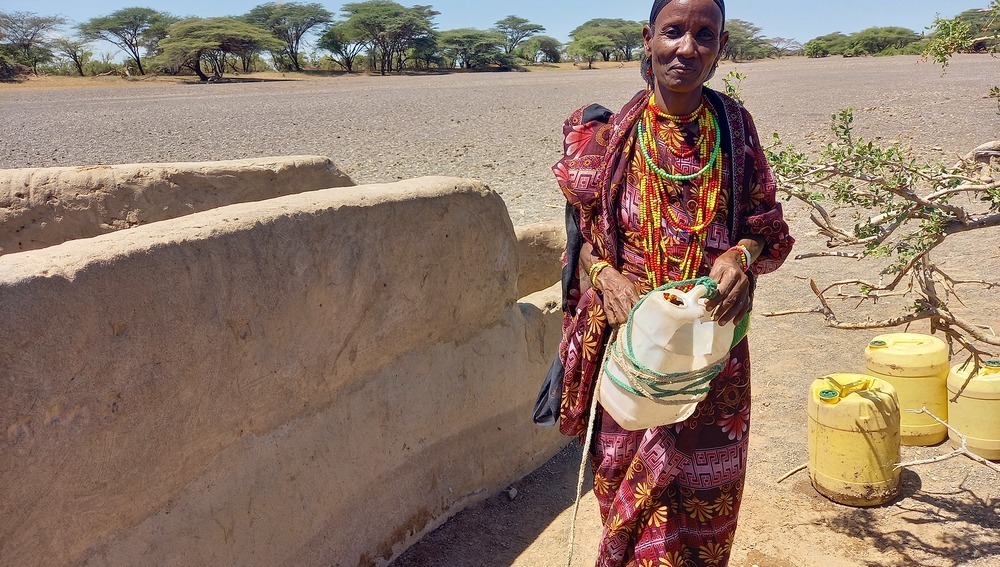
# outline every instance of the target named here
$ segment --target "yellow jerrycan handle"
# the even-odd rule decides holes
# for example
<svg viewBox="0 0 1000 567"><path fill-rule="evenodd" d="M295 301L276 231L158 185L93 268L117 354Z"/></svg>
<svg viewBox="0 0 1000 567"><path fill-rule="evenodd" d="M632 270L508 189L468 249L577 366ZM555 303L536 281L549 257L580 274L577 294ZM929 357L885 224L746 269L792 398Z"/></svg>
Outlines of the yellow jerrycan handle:
<svg viewBox="0 0 1000 567"><path fill-rule="evenodd" d="M873 380L867 379L859 380L850 384L844 385L840 383L835 379L829 376L827 380L833 384L837 388L840 398L846 397L853 393L868 390L872 385Z"/></svg>

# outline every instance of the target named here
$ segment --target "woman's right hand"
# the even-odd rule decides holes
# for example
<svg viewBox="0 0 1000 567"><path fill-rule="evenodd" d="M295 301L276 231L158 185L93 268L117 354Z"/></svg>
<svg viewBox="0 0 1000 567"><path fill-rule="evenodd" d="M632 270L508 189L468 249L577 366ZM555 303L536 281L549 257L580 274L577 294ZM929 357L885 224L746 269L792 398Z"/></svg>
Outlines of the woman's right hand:
<svg viewBox="0 0 1000 567"><path fill-rule="evenodd" d="M639 294L634 285L630 280L613 267L606 267L596 276L597 290L602 293L604 308L610 324L616 327L626 323L630 313L640 299Z"/></svg>

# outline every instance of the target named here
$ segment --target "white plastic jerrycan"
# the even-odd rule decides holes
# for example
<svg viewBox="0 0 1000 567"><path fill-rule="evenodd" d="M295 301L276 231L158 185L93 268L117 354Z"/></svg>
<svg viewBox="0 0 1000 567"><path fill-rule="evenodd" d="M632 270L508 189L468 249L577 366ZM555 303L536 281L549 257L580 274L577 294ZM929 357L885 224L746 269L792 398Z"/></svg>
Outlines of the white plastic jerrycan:
<svg viewBox="0 0 1000 567"><path fill-rule="evenodd" d="M735 321L722 326L712 320L705 307L707 288L699 284L687 293L674 289L654 291L642 298L613 344L609 344L598 395L601 404L620 426L632 431L681 422L693 415L698 403L707 397L710 382L721 370L732 347L736 326Z"/></svg>

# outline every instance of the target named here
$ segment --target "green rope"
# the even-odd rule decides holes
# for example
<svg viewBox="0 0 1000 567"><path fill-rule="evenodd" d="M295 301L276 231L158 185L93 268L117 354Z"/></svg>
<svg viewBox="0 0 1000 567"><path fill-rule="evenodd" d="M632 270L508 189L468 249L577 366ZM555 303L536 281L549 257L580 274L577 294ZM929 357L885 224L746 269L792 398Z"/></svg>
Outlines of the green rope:
<svg viewBox="0 0 1000 567"><path fill-rule="evenodd" d="M667 374L659 372L647 367L636 358L632 345L632 327L636 310L654 293L690 286L703 285L707 290L706 298L713 299L718 296L718 283L707 277L668 283L641 298L631 312L625 327L625 347L616 339L608 348L608 354L605 358L603 370L607 374L607 365L612 358L627 375L628 382L624 382L612 374L608 373L614 383L624 390L634 395L667 403L682 404L688 401L668 402L663 399L679 396L699 396L707 393L711 389L709 384L723 369L727 359L707 368L691 372ZM738 345L746 336L749 330L750 315L748 312L737 325L731 347ZM678 390L665 387L679 383L688 383Z"/></svg>
<svg viewBox="0 0 1000 567"><path fill-rule="evenodd" d="M634 368L635 362L624 353L616 342L609 347L609 356L605 359L604 370L615 384L627 392L639 397L656 400L666 404L679 404L688 403L688 399L672 401L665 399L680 396L699 396L707 393L710 389L709 383L723 370L725 361L708 368L696 372L673 374L662 374L649 372L644 375L643 371ZM623 381L613 374L606 371L610 360L614 360L627 375L627 381ZM667 389L666 385L679 382L691 382L680 389ZM628 368L632 365L633 369Z"/></svg>

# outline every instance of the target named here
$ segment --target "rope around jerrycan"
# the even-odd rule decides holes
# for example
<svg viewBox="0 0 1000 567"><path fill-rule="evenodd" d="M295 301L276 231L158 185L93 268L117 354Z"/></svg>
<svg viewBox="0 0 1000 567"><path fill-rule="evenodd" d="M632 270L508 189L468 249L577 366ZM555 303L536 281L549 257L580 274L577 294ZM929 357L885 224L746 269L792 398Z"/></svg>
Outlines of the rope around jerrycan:
<svg viewBox="0 0 1000 567"><path fill-rule="evenodd" d="M604 371L618 338L615 330L606 349L604 362L595 381L582 458L578 479L577 492L572 514L567 556L566 567L572 567L573 552L575 545L575 537L579 508L581 501L587 461L593 439L598 403L598 396L603 378ZM668 283L643 296L630 313L626 326L627 337L631 337L631 326L634 313L651 294L689 286L703 285L707 291L706 295L710 300L718 297L718 282L708 276L700 278ZM745 337L749 327L749 312L738 325L733 345L739 344ZM635 361L636 365L653 373L652 369L647 369L636 360L629 344L629 358ZM705 383L710 382L721 371L721 367L709 376ZM632 390L614 380L616 384L630 391ZM631 392L635 395L646 396L638 392Z"/></svg>
<svg viewBox="0 0 1000 567"><path fill-rule="evenodd" d="M624 328L624 340L616 340L609 344L601 373L606 373L608 364L612 359L616 362L627 378L627 383L612 374L608 374L617 386L634 395L672 405L688 402L682 401L671 403L664 399L682 395L698 396L709 392L710 388L709 384L724 368L725 361L697 371L668 374L659 372L644 365L635 355L632 343L634 315L647 299L655 293L663 292L689 286L695 287L701 285L707 289L706 298L711 299L718 297L718 283L707 276L695 279L668 283L641 298L632 310ZM675 384L687 384L679 389L668 389Z"/></svg>

